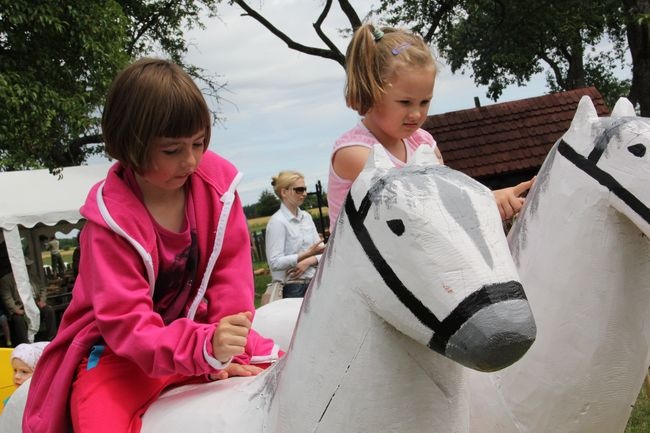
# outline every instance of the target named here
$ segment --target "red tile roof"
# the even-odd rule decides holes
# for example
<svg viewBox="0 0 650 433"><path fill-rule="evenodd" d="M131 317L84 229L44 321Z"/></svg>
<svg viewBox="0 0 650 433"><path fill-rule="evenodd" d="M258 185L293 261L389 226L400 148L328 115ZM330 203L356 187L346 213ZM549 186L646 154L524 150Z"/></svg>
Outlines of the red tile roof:
<svg viewBox="0 0 650 433"><path fill-rule="evenodd" d="M446 164L475 178L483 178L539 168L553 144L560 138L569 127L580 99L584 95L590 96L599 116L608 115L609 111L600 93L593 86L564 92L553 93L547 95L429 116L422 128L431 133L438 143Z"/></svg>

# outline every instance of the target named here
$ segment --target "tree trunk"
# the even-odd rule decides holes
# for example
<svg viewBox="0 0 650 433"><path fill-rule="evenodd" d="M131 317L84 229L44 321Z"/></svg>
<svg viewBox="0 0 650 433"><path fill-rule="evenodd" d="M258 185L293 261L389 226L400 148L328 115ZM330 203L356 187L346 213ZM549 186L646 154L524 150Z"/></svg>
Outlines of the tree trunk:
<svg viewBox="0 0 650 433"><path fill-rule="evenodd" d="M566 81L567 87L563 90L570 90L585 87L584 50L583 41L579 38L577 38L576 42L569 47L570 55L568 60L569 66L567 73Z"/></svg>
<svg viewBox="0 0 650 433"><path fill-rule="evenodd" d="M650 6L650 1L646 0L623 0L624 10L627 22L627 36L631 54L632 62L632 84L629 96L630 101L634 104L639 104L641 116L650 117Z"/></svg>

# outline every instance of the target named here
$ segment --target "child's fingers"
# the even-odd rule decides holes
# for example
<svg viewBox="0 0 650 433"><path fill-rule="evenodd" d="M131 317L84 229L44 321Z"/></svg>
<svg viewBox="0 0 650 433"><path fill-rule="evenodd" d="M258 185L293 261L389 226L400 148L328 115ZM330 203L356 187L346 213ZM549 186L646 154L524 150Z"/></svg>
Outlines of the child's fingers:
<svg viewBox="0 0 650 433"><path fill-rule="evenodd" d="M246 337L227 336L215 334L215 338L213 340L213 347L214 357L221 362L225 362L232 357L240 355L244 353L247 340Z"/></svg>
<svg viewBox="0 0 650 433"><path fill-rule="evenodd" d="M233 326L241 326L247 328L251 328L252 320L253 316L251 311L247 311L233 315L227 316L221 319L220 323L227 323Z"/></svg>
<svg viewBox="0 0 650 433"><path fill-rule="evenodd" d="M513 187L513 193L515 196L519 196L530 189L532 186L535 179L535 177L533 177L533 178L527 181L522 182L518 184Z"/></svg>

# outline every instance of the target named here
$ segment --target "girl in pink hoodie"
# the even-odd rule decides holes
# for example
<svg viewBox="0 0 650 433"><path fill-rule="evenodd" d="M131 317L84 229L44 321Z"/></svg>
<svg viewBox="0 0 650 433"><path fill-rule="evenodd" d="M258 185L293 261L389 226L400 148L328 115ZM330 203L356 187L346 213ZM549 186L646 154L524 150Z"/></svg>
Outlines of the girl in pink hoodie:
<svg viewBox="0 0 650 433"><path fill-rule="evenodd" d="M212 125L207 104L193 80L177 65L160 59L142 59L125 68L114 80L103 111L102 126L107 153L118 161L110 170L106 179L92 188L80 213L88 220L80 237L81 250L80 267L70 304L65 313L57 335L45 351L32 379L23 421L23 431L35 433L100 432L139 432L142 414L166 387L183 383L257 374L261 369L253 364L269 363L278 359L278 346L250 330L255 305L249 235L242 207L235 188L241 176L232 164L208 150Z"/></svg>

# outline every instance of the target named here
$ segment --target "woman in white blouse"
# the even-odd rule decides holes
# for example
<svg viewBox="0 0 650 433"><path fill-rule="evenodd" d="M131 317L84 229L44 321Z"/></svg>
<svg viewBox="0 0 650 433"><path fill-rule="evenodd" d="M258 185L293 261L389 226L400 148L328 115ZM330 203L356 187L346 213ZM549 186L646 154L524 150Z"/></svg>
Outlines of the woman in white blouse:
<svg viewBox="0 0 650 433"><path fill-rule="evenodd" d="M311 215L300 208L306 198L307 192L303 174L293 171L282 171L272 178L272 185L281 202L280 209L272 216L267 224L265 241L267 259L271 272L274 281L280 281L284 282L283 297L303 297L314 273L324 247Z"/></svg>

